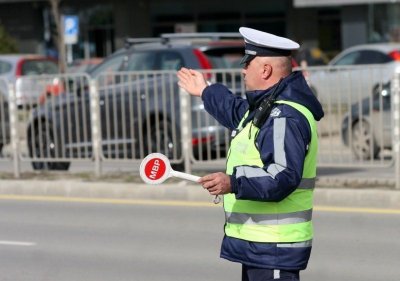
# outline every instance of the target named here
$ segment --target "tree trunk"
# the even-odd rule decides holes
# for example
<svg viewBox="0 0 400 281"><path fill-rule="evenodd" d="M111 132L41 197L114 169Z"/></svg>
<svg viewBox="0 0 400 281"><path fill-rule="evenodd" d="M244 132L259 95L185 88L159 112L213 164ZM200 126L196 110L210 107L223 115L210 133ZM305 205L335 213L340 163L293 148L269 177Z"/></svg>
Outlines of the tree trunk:
<svg viewBox="0 0 400 281"><path fill-rule="evenodd" d="M61 20L59 8L61 0L49 0L51 5L52 12L56 27L57 33L56 39L58 51L58 61L61 74L62 73L64 73L66 69L66 56L64 40L64 36L63 27L61 23Z"/></svg>

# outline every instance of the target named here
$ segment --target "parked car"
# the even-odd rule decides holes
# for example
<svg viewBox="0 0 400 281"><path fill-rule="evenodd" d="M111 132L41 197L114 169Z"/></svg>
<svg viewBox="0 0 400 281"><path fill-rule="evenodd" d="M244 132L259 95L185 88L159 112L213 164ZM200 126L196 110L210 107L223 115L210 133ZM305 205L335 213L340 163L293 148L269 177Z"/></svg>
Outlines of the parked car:
<svg viewBox="0 0 400 281"><path fill-rule="evenodd" d="M105 158L142 158L149 152L160 152L172 159L182 159L180 143L181 130L180 121L180 103L179 90L175 71L184 66L205 71L205 76L212 81L222 81L230 85L233 91L241 94L242 84L240 72L212 75L212 70L216 68L236 68L244 52L243 41L212 40L168 39L163 38L157 42L142 42L135 40L127 43L127 47L117 51L88 72L89 77L98 80L101 123L102 151ZM82 79L78 81L71 77L65 81L60 79L63 90L60 94L47 96L42 105L34 110L27 130L29 154L36 159L32 164L34 169L68 169L70 163L66 161L41 161L37 159L81 157L92 155L91 130L85 131L84 128L90 128L90 103L88 89L88 80ZM226 130L206 113L200 99L192 97L190 106L192 119L192 144L195 157L205 159L224 156L227 139ZM78 128L71 129L72 124L78 124Z"/></svg>
<svg viewBox="0 0 400 281"><path fill-rule="evenodd" d="M350 111L344 116L341 127L343 145L351 146L352 152L356 159L365 160L373 159L378 157L381 150L386 148L391 149L392 145L391 108L391 83L390 82L375 88L373 95L351 105Z"/></svg>
<svg viewBox="0 0 400 281"><path fill-rule="evenodd" d="M364 44L351 47L341 52L328 63L327 67L317 68L310 69L308 79L311 87L316 95L324 102L328 100L332 102L341 102L349 100L349 95L368 97L373 93L374 89L383 83L390 81L396 70L400 68L400 43L378 43L376 44ZM353 92L349 93L348 89L350 84Z"/></svg>
<svg viewBox="0 0 400 281"><path fill-rule="evenodd" d="M56 74L59 72L58 66L55 60L51 58L39 55L29 54L13 54L11 55L0 55L0 77L6 79L8 82L15 83L16 87L16 102L19 107L27 106L31 107L36 105L38 98L43 91L43 86L35 79L30 79L29 75ZM17 82L18 78L23 78Z"/></svg>
<svg viewBox="0 0 400 281"><path fill-rule="evenodd" d="M85 73L87 72L103 61L103 58L95 57L94 58L86 59L79 59L75 60L69 65L68 66L66 72L69 73Z"/></svg>
<svg viewBox="0 0 400 281"><path fill-rule="evenodd" d="M95 57L88 59L79 59L75 60L67 67L66 72L68 74L77 74L90 73L90 71L103 61L103 58ZM56 96L61 93L65 93L66 91L64 83L62 83L62 79L59 79L59 77L55 77L52 79L48 79L47 83L41 83L45 84L37 102L40 104L43 104L48 96Z"/></svg>

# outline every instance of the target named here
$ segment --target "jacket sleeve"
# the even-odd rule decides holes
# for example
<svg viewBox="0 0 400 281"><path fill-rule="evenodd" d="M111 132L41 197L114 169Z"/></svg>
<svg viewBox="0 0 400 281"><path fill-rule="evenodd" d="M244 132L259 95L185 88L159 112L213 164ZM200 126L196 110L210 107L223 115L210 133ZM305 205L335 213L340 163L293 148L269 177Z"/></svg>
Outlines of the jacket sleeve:
<svg viewBox="0 0 400 281"><path fill-rule="evenodd" d="M246 100L239 96L232 93L228 88L221 84L212 84L204 89L202 96L204 106L207 112L211 115L221 124L225 127L232 130L237 128L241 120L248 108L248 104Z"/></svg>
<svg viewBox="0 0 400 281"><path fill-rule="evenodd" d="M261 129L256 140L256 144L260 152L261 158L264 166L262 168L250 166L236 166L231 177L232 192L235 193L237 199L278 202L282 200L295 190L301 181L304 161L311 138L311 131L307 120L301 113L286 105L277 106L281 111L281 115L277 117L269 117Z"/></svg>

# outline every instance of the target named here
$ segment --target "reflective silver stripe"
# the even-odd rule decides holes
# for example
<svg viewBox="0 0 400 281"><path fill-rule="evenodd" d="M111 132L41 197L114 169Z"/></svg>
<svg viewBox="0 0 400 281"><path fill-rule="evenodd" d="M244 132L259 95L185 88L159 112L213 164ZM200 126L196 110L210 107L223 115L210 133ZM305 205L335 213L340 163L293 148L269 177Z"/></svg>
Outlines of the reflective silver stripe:
<svg viewBox="0 0 400 281"><path fill-rule="evenodd" d="M283 171L286 167L282 167L281 165L276 164L272 164L268 166L267 171L273 179L274 178L275 178L277 174Z"/></svg>
<svg viewBox="0 0 400 281"><path fill-rule="evenodd" d="M309 247L313 246L312 245L312 239L307 241L302 242L288 243L278 243L277 246L283 248L283 247L292 248Z"/></svg>
<svg viewBox="0 0 400 281"><path fill-rule="evenodd" d="M274 269L273 274L274 275L274 279L278 280L279 278L280 280L280 270L276 269Z"/></svg>
<svg viewBox="0 0 400 281"><path fill-rule="evenodd" d="M268 166L267 172L261 168L256 167L242 166L237 167L236 174L236 178L244 176L248 178L269 176L275 178L277 174L283 171L287 166L286 156L284 148L284 144L286 124L286 118L275 118L274 121L274 130L273 134L274 148L274 157L275 163Z"/></svg>
<svg viewBox="0 0 400 281"><path fill-rule="evenodd" d="M286 154L284 148L284 144L286 124L286 118L275 118L274 121L273 133L274 151L274 159L275 163L268 166L267 171L270 175L274 178L281 172L287 168Z"/></svg>
<svg viewBox="0 0 400 281"><path fill-rule="evenodd" d="M316 180L316 178L302 178L302 179L298 187L298 188L303 189L314 189Z"/></svg>
<svg viewBox="0 0 400 281"><path fill-rule="evenodd" d="M258 167L242 166L238 166L236 172L236 178L243 177L249 178L270 176L269 177L275 178L276 174L277 174L285 168L278 165L270 165L266 173L264 169ZM316 178L302 178L301 182L299 184L298 188L301 189L314 189L316 180Z"/></svg>
<svg viewBox="0 0 400 281"><path fill-rule="evenodd" d="M312 209L308 210L290 213L280 214L256 214L240 213L236 213L226 212L225 214L226 218L226 222L234 224L240 224L263 225L275 225L290 224L306 222L311 221L312 215Z"/></svg>
<svg viewBox="0 0 400 281"><path fill-rule="evenodd" d="M252 50L245 50L245 52L246 54L255 55L257 54L257 52Z"/></svg>
<svg viewBox="0 0 400 281"><path fill-rule="evenodd" d="M236 172L236 178L243 177L243 176L247 178L260 177L270 176L266 171L261 168L257 167L243 166L238 166Z"/></svg>
<svg viewBox="0 0 400 281"><path fill-rule="evenodd" d="M286 118L277 118L275 119L274 120L273 132L274 150L274 157L275 163L279 165L284 168L286 168L287 167L286 156L284 148L285 133L286 127Z"/></svg>

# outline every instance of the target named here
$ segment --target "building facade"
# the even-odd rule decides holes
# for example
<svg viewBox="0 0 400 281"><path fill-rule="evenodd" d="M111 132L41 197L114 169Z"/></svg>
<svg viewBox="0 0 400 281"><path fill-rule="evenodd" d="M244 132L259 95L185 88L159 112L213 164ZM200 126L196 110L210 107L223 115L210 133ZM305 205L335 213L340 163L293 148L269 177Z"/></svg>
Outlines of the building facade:
<svg viewBox="0 0 400 281"><path fill-rule="evenodd" d="M125 37L152 37L167 32L236 32L240 26L247 26L288 37L314 47L318 47L332 56L339 51L356 44L374 42L400 41L400 4L395 1L373 0L272 0L265 1L247 0L245 4L242 0L198 1L176 0L60 0L60 13L64 15L76 15L79 19L79 41L72 46L74 58L103 57L123 46ZM0 0L0 23L12 37L16 39L20 52L39 53L53 55L57 54L54 42L55 25L49 0L30 1L24 0Z"/></svg>

